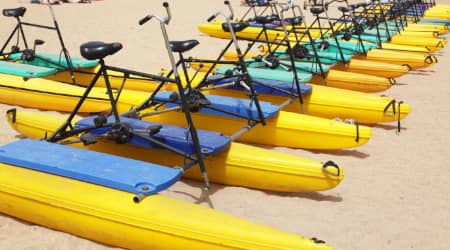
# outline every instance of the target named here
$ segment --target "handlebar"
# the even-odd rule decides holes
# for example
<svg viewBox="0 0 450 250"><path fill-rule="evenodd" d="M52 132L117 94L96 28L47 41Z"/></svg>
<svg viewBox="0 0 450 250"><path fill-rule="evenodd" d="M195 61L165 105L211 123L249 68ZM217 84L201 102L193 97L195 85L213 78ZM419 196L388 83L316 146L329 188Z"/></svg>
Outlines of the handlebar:
<svg viewBox="0 0 450 250"><path fill-rule="evenodd" d="M152 18L156 18L160 23L168 25L171 19L171 14L168 2L164 2L162 6L166 9L167 17L163 18L159 16L152 14L146 16L139 20L139 25L142 25L146 23L152 19Z"/></svg>
<svg viewBox="0 0 450 250"><path fill-rule="evenodd" d="M229 1L227 0L225 0L224 3L226 5L227 5L231 14L229 18L232 20L234 17L234 12L232 7Z"/></svg>
<svg viewBox="0 0 450 250"><path fill-rule="evenodd" d="M214 14L208 18L207 21L207 22L211 22L212 20L216 18L217 14Z"/></svg>
<svg viewBox="0 0 450 250"><path fill-rule="evenodd" d="M280 17L283 21L284 19L284 12L288 11L290 9L294 10L293 11L297 8L303 19L305 19L304 18L301 6L297 4L292 0L289 0L287 4L276 3L280 6L281 10L280 13Z"/></svg>
<svg viewBox="0 0 450 250"><path fill-rule="evenodd" d="M144 24L150 20L151 20L152 16L148 15L149 16L146 16L143 18L139 20L139 25L143 25Z"/></svg>
<svg viewBox="0 0 450 250"><path fill-rule="evenodd" d="M234 12L232 7L229 1L227 0L225 0L224 3L226 5L227 5L231 14L227 16L224 12L220 11L214 14L207 19L207 22L211 22L213 20L218 16L220 15L224 16L227 20L227 21L231 21L234 17Z"/></svg>

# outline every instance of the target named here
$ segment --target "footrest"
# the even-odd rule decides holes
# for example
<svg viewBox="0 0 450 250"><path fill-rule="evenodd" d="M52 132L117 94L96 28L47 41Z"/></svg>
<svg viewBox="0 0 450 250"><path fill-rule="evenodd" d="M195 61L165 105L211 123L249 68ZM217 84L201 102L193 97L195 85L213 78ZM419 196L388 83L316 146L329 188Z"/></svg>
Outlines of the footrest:
<svg viewBox="0 0 450 250"><path fill-rule="evenodd" d="M43 77L54 74L58 71L57 70L52 68L43 67L25 64L12 62L0 61L0 73L9 74L23 77L28 78L34 78Z"/></svg>
<svg viewBox="0 0 450 250"><path fill-rule="evenodd" d="M160 124L131 118L121 117L120 120L135 132L141 131L145 131L145 133L139 133L140 136L132 136L130 141L128 143L139 146L153 148L160 148L162 147L143 138L145 137L154 139L160 142L168 145L188 154L194 154L195 151L189 131L183 127L164 124ZM229 146L231 139L221 133L204 130L197 130L200 143L200 147L203 154L215 154L225 150ZM94 126L95 115L81 120L76 123L76 127L81 127L81 128ZM91 130L90 133L97 135L105 135L110 129L106 127ZM156 125L161 125L161 127L157 134L151 135L147 132L149 127L158 126ZM108 123L113 123L115 118L111 116L108 119Z"/></svg>
<svg viewBox="0 0 450 250"><path fill-rule="evenodd" d="M216 108L224 110L248 117L249 116L252 118L258 118L258 112L256 108L254 102L251 106L249 99L236 98L221 96L205 94L203 95L209 100L211 108ZM278 114L279 110L279 107L269 102L260 101L260 105L265 118L270 118ZM169 107L178 106L178 103L170 102L170 96L172 92L168 91L161 91L155 96L155 100L163 102ZM198 111L201 113L230 117L236 118L236 116L215 110L207 108L203 108Z"/></svg>
<svg viewBox="0 0 450 250"><path fill-rule="evenodd" d="M116 189L145 196L159 192L169 187L179 180L182 173L181 169L167 167L159 165L106 154L71 147L39 140L24 139L0 147L0 162L11 165L65 177ZM25 186L27 180L23 180Z"/></svg>

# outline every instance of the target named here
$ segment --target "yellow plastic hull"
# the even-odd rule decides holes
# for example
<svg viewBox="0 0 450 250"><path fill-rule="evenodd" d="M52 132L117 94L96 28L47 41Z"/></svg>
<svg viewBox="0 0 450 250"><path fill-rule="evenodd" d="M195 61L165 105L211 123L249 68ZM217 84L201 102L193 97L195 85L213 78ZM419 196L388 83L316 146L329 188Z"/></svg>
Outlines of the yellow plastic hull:
<svg viewBox="0 0 450 250"><path fill-rule="evenodd" d="M218 38L227 39L231 39L231 34L223 31L221 27L222 23L221 21L214 21L207 24L200 24L197 26L199 31L210 36ZM239 32L235 32L237 36L243 38L256 39L262 28L256 27L248 27L243 30ZM282 40L284 36L284 31L267 30L267 37L269 41ZM259 39L267 39L263 34Z"/></svg>
<svg viewBox="0 0 450 250"><path fill-rule="evenodd" d="M372 94L328 87L318 85L314 85L312 93L304 97L305 114L327 118L353 119L361 123L370 124L374 123L396 121L399 114L401 119L405 118L410 112L410 106L406 103L402 105L400 115L397 111L395 115L389 107L386 113L384 109L394 98L382 97ZM249 98L245 94L240 91L221 89L211 90L205 93L242 98ZM136 86L138 88L154 89L156 86L154 82L134 79L127 82L126 88L132 88ZM287 97L263 94L258 94L259 100L271 102L278 105L285 101ZM284 111L295 112L301 112L299 102L294 102L283 109ZM60 81L66 81L70 78L69 74L63 72L52 77ZM119 87L123 80L119 78L111 78L111 84L116 87ZM200 72L194 80L194 85L202 78ZM86 82L82 82L76 73L77 82L81 84L86 84ZM166 88L174 90L174 85L167 85ZM89 80L88 78L83 80Z"/></svg>
<svg viewBox="0 0 450 250"><path fill-rule="evenodd" d="M446 5L436 5L434 6L426 11L425 10L424 16L430 18L441 19L450 20L450 6Z"/></svg>
<svg viewBox="0 0 450 250"><path fill-rule="evenodd" d="M335 88L345 89L349 90L365 92L379 92L384 91L390 88L395 82L391 79L370 75L369 75L332 69L326 73L326 82L322 77L318 75L314 75L310 82L310 83L327 86Z"/></svg>
<svg viewBox="0 0 450 250"><path fill-rule="evenodd" d="M356 73L363 74L368 74L376 76L390 78L394 78L399 77L409 72L408 67L400 65L396 65L394 64L375 61L368 60L352 59L346 67L344 64L339 64L334 67L334 69Z"/></svg>
<svg viewBox="0 0 450 250"><path fill-rule="evenodd" d="M419 31L424 32L422 31L431 32L437 32L441 35L442 35L448 32L449 29L448 26L440 24L436 24L420 23L415 23L409 22L408 25L407 29L411 31Z"/></svg>
<svg viewBox="0 0 450 250"><path fill-rule="evenodd" d="M403 27L404 29L400 31L401 32L396 34L405 35L412 35L418 37L437 37L438 35L445 34L448 30L448 28L443 25L435 24L417 23L417 24L412 22L414 22L413 20L409 21L408 21L408 25ZM385 31L385 27L384 24L380 24L379 27L381 31ZM338 24L338 27L343 28L349 27L350 25L345 26L341 24ZM392 35L396 35L391 32L390 34Z"/></svg>
<svg viewBox="0 0 450 250"><path fill-rule="evenodd" d="M317 244L306 238L254 223L217 211L201 206L192 204L161 195L152 195L138 204L132 202L133 194L57 176L0 163L0 212L33 223L113 246L131 249L332 249L324 244Z"/></svg>
<svg viewBox="0 0 450 250"><path fill-rule="evenodd" d="M412 46L407 46L398 44L388 43L382 43L382 49L385 50L389 51L390 50L396 51L415 52L425 53L429 53L430 51L428 48Z"/></svg>
<svg viewBox="0 0 450 250"><path fill-rule="evenodd" d="M432 37L427 38L425 37L421 37L406 35L396 35L392 37L390 42L394 44L406 45L419 47L423 47L428 49L432 52L442 48L446 45L446 40Z"/></svg>
<svg viewBox="0 0 450 250"><path fill-rule="evenodd" d="M57 84L55 85L53 81L42 79L30 79L26 81L21 77L4 74L0 74L0 102L11 105L22 105L26 103L33 107L39 109L48 109L50 106L53 110L60 111L68 111L73 109L80 98L83 88L66 84ZM101 112L109 109L111 107L105 101L106 95L98 93L92 93L80 110L80 112Z"/></svg>
<svg viewBox="0 0 450 250"><path fill-rule="evenodd" d="M440 34L436 31L427 31L413 30L409 30L407 29L403 31L402 30L400 34L396 34L395 36L399 36L397 35L404 36L416 37L431 38L438 38Z"/></svg>
<svg viewBox="0 0 450 250"><path fill-rule="evenodd" d="M353 59L346 65L342 64L337 64L332 68L338 70L367 75L368 74L370 75L388 78L393 78L401 76L405 74L409 71L408 67L400 65L393 64L376 61L355 59L351 58ZM202 64L202 67L199 67L198 63L190 63L190 66L196 70L207 71L211 66L207 64ZM237 56L236 52L229 51L225 53L224 58L228 60L237 60ZM250 58L257 56L259 53L249 53L245 57Z"/></svg>
<svg viewBox="0 0 450 250"><path fill-rule="evenodd" d="M267 126L258 125L237 139L242 142L297 148L316 149L339 149L359 146L365 144L371 137L370 128L361 126L357 132L354 125L347 124L326 119L281 111L276 117L267 119ZM28 90L19 92L12 88L7 92L0 92L1 101L10 104L39 109L62 111L71 111L85 90L84 88L43 79L35 79L33 86L40 88L40 83L53 85L52 95L40 92L28 85ZM226 134L231 135L247 125L245 120L198 113L192 113L196 127L201 129L212 130ZM123 90L117 103L119 112L124 112L142 103L151 94L138 91ZM98 99L89 99L84 106L83 112L97 112L107 110L110 106L105 89L97 88L92 91ZM146 118L155 122L185 126L185 119L183 113L179 112L164 113ZM67 102L66 97L73 102ZM99 111L99 107L104 108Z"/></svg>
<svg viewBox="0 0 450 250"><path fill-rule="evenodd" d="M280 111L277 116L266 120L266 126L258 125L237 139L241 142L261 144L275 146L311 149L339 149L359 146L365 144L371 137L371 129L360 125L358 133L355 125L345 123L317 117L290 112ZM215 131L230 135L247 125L247 121L230 118L213 116L196 113L192 113L195 126L202 129ZM185 126L184 114L180 112L172 112L160 115L147 117L144 119L156 122Z"/></svg>
<svg viewBox="0 0 450 250"><path fill-rule="evenodd" d="M406 51L413 51L417 52L424 51L434 51L445 46L447 40L433 37L420 37L408 35L397 35L392 37L392 41L388 42L382 44L388 46L393 43L392 49L397 48ZM214 23L202 24L198 24L198 29L203 33L213 37L225 39L231 39L231 35L228 33L223 31L221 27L221 22L212 22ZM255 39L258 35L262 28L256 27L248 27L241 32L237 32L237 36L248 39ZM268 36L267 37L269 41L281 41L284 36L284 32L275 30L268 30L267 32ZM296 41L295 36L290 35L290 39L293 43ZM416 30L412 29L410 31L421 31L417 30L419 26L415 26ZM434 29L430 31L432 33L440 30ZM260 37L260 39L265 39L265 37Z"/></svg>
<svg viewBox="0 0 450 250"><path fill-rule="evenodd" d="M368 93L343 89L334 88L326 86L312 85L313 89L311 93L303 97L304 105L304 113L310 115L334 119L339 118L344 120L351 119L361 123L373 123L393 121L406 117L410 111L410 106L402 102L400 112L398 112L398 102L394 107L387 105L393 102L393 98L380 96ZM220 88L211 90L208 93L219 95L235 97L241 98L245 98L245 94L241 91ZM264 94L258 94L259 100L267 101L278 105L286 101L286 97ZM302 113L298 100L284 107L283 111L298 112ZM197 73L197 75L192 81L193 85L197 84L202 78L202 73Z"/></svg>
<svg viewBox="0 0 450 250"><path fill-rule="evenodd" d="M124 86L124 89L131 90L143 91L149 93L156 89L156 85L154 81L131 75L129 80L127 80ZM75 76L77 84L88 86L93 78L95 73L99 70L100 66L84 69L81 71L76 71ZM52 75L46 76L45 79L51 80L59 82L64 82L68 83L71 82L71 77L69 71L65 71ZM118 88L122 85L123 79L123 75L112 71L108 71L109 79L113 87L114 88ZM103 77L98 79L96 86L98 87L105 87L105 83ZM173 89L172 87L163 87L162 90Z"/></svg>
<svg viewBox="0 0 450 250"><path fill-rule="evenodd" d="M396 106L396 112L394 113L392 107L388 107L386 113L384 110L393 99L388 97L384 97L373 94L359 92L316 85L310 95L304 96L304 113L306 114L333 119L338 118L342 120L351 119L363 124L369 124L394 121L405 118L410 113L410 106L407 104L401 104L400 114ZM262 100L271 102L275 104L282 104L287 98L273 95L261 94L257 96ZM232 90L219 89L213 91L214 94L238 97L242 97L245 95L241 92ZM300 106L298 101L297 101L286 106L283 110L291 112L301 112Z"/></svg>
<svg viewBox="0 0 450 250"><path fill-rule="evenodd" d="M209 178L211 182L266 190L286 192L310 192L331 189L338 185L343 178L343 170L338 177L334 175L338 172L330 167L327 171L322 168L322 163L315 161L239 143L232 142L229 149L213 156L205 158ZM101 140L95 144L85 147L91 150L113 154L121 156L168 166L180 166L184 161L183 157L165 150L146 148L125 144L120 145L108 140ZM14 121L13 112L7 113L7 119L13 129L25 136L31 138L46 138L63 123L65 116L58 114L17 110ZM201 180L201 175L198 166L184 173L184 177ZM84 147L81 143L79 144L71 144L71 146Z"/></svg>
<svg viewBox="0 0 450 250"><path fill-rule="evenodd" d="M361 56L357 56L354 58L361 59L366 59L376 61L386 62L394 64L407 66L409 68L414 69L426 67L430 66L437 63L437 58L426 53L413 52L399 51L395 51L379 49L372 49L367 53L367 57Z"/></svg>
<svg viewBox="0 0 450 250"><path fill-rule="evenodd" d="M369 75L362 73L357 73L351 70L355 68L358 69L362 72L364 68L362 64L358 67L358 62L356 62L352 68L351 63L346 67L342 65L342 66L335 69L331 69L326 73L326 81L319 75L314 75L309 83L320 85L324 85L335 88L347 89L356 91L369 92L380 92L389 89L393 84L395 80L384 77L372 75ZM203 64L201 68L202 71L206 71L211 68L212 64ZM198 63L193 63L189 65L196 70L200 68ZM376 62L372 62L372 64L377 64ZM403 66L394 65L398 67L402 67ZM408 72L407 67L403 67L407 70ZM335 70L337 69L344 69L342 70ZM277 70L273 72L276 74Z"/></svg>

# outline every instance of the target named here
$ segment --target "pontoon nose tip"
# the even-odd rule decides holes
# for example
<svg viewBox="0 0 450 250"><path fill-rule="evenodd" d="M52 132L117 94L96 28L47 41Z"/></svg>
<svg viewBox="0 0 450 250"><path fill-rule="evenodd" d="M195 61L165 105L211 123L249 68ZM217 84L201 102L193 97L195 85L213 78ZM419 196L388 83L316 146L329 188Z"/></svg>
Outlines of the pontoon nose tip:
<svg viewBox="0 0 450 250"><path fill-rule="evenodd" d="M322 169L324 173L326 173L329 177L335 179L333 180L337 180L341 181L344 177L344 171L342 167L343 166L340 166L333 161L329 160L322 165Z"/></svg>
<svg viewBox="0 0 450 250"><path fill-rule="evenodd" d="M411 110L411 108L409 104L408 103L400 102L397 104L398 106L397 108L400 113L400 119L403 119L408 116Z"/></svg>
<svg viewBox="0 0 450 250"><path fill-rule="evenodd" d="M371 139L372 135L372 130L370 127L361 125L358 125L358 133L357 138L358 146L364 145L365 144Z"/></svg>
<svg viewBox="0 0 450 250"><path fill-rule="evenodd" d="M328 246L325 241L322 240L315 237L311 238L310 239L312 243L314 245L310 247L312 248L307 248L309 249L332 250L335 248Z"/></svg>

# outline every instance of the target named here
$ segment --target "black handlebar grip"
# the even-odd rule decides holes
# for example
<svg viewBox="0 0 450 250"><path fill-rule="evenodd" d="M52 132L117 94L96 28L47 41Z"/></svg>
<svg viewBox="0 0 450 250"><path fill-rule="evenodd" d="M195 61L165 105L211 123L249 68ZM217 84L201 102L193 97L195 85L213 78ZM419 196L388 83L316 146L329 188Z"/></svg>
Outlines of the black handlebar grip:
<svg viewBox="0 0 450 250"><path fill-rule="evenodd" d="M169 3L167 2L163 2L163 7L167 8L168 6L169 8Z"/></svg>
<svg viewBox="0 0 450 250"><path fill-rule="evenodd" d="M139 25L142 25L149 21L151 18L151 16L147 16L145 17L140 20L139 21Z"/></svg>
<svg viewBox="0 0 450 250"><path fill-rule="evenodd" d="M214 15L210 16L207 20L207 22L211 22L216 16L217 15Z"/></svg>
<svg viewBox="0 0 450 250"><path fill-rule="evenodd" d="M227 0L225 0L224 3L225 5L229 5L231 3Z"/></svg>

